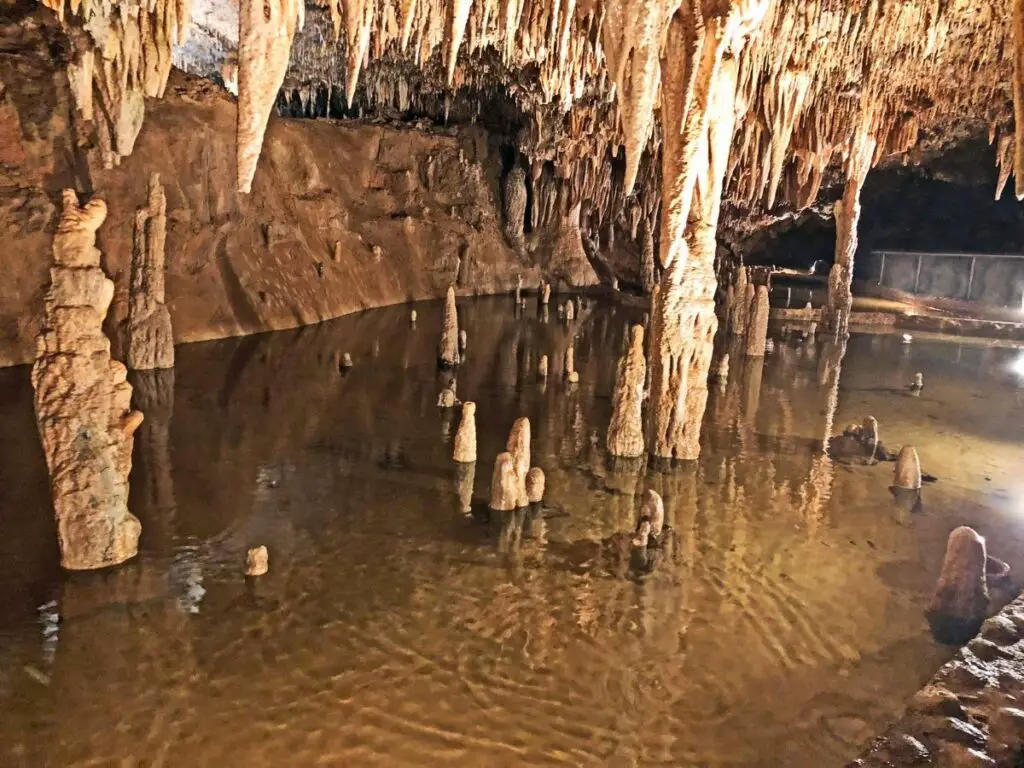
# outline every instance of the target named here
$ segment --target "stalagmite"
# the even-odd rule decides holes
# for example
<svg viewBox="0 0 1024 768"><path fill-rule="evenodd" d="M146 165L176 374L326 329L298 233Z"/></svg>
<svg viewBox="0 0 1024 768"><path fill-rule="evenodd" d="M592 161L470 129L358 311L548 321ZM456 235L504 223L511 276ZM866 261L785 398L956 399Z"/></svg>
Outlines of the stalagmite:
<svg viewBox="0 0 1024 768"><path fill-rule="evenodd" d="M239 87L236 146L237 188L241 193L249 193L261 150L267 123L286 73L294 34L304 23L304 0L241 0L239 15L238 71Z"/></svg>
<svg viewBox="0 0 1024 768"><path fill-rule="evenodd" d="M547 355L542 355L538 364L538 377L542 379L546 379L549 372L549 359Z"/></svg>
<svg viewBox="0 0 1024 768"><path fill-rule="evenodd" d="M730 332L735 335L745 335L747 327L747 314L749 306L750 297L748 293L748 281L746 268L740 265L737 271L732 293L733 299L730 308Z"/></svg>
<svg viewBox="0 0 1024 768"><path fill-rule="evenodd" d="M468 401L463 404L460 424L455 438L453 455L454 461L462 463L475 462L477 458L477 445L475 419L476 406L474 402Z"/></svg>
<svg viewBox="0 0 1024 768"><path fill-rule="evenodd" d="M523 243L527 201L526 172L516 164L506 175L503 186L504 216L504 225L506 236L515 247L522 247Z"/></svg>
<svg viewBox="0 0 1024 768"><path fill-rule="evenodd" d="M644 355L644 328L638 324L631 329L631 340L629 348L619 363L617 382L613 398L613 411L607 434L607 447L610 454L616 456L635 458L643 455L644 443L642 407L646 377L646 361Z"/></svg>
<svg viewBox="0 0 1024 768"><path fill-rule="evenodd" d="M745 352L747 356L759 357L764 356L766 350L767 332L770 312L769 297L767 286L761 285L756 288L756 295L748 321L748 329L746 337L746 347Z"/></svg>
<svg viewBox="0 0 1024 768"><path fill-rule="evenodd" d="M537 467L533 467L529 471L526 478L526 488L529 504L538 504L542 502L545 490L546 479L543 470Z"/></svg>
<svg viewBox="0 0 1024 768"><path fill-rule="evenodd" d="M575 305L570 299L565 305L565 318L567 322L571 322L575 320Z"/></svg>
<svg viewBox="0 0 1024 768"><path fill-rule="evenodd" d="M574 358L575 360L574 349L574 345L570 343L566 350L564 358L564 376L569 383L576 383L580 380L578 373L575 369Z"/></svg>
<svg viewBox="0 0 1024 768"><path fill-rule="evenodd" d="M492 510L506 512L516 509L520 491L519 480L516 474L516 461L511 453L503 452L497 456L494 468L491 486L491 494L489 506Z"/></svg>
<svg viewBox="0 0 1024 768"><path fill-rule="evenodd" d="M468 347L468 337L467 333L464 329L460 329L458 335L458 348L461 358L465 359L465 354Z"/></svg>
<svg viewBox="0 0 1024 768"><path fill-rule="evenodd" d="M755 27L766 10L767 2L745 3L746 16L739 15L737 3L729 3L724 14L701 20L699 5L682 5L673 17L664 43L662 78L663 145L660 244L662 275L652 305L651 364L651 453L662 458L693 459L699 455L699 433L707 396L706 381L717 320L714 313L715 275L708 267L706 253L691 261L686 235L697 177L709 177L718 165L712 145L717 145L722 134L721 121L733 122L736 68L734 60L723 64L727 49L737 56L745 33Z"/></svg>
<svg viewBox="0 0 1024 768"><path fill-rule="evenodd" d="M410 313L410 324L415 327L417 320L417 312L414 308Z"/></svg>
<svg viewBox="0 0 1024 768"><path fill-rule="evenodd" d="M656 276L654 245L652 229L646 218L641 226L642 278L642 283L644 292L650 295L657 281Z"/></svg>
<svg viewBox="0 0 1024 768"><path fill-rule="evenodd" d="M515 465L515 472L518 490L516 496L516 506L522 507L528 505L528 496L526 483L531 461L531 429L529 419L524 416L515 421L507 439L506 449L513 457Z"/></svg>
<svg viewBox="0 0 1024 768"><path fill-rule="evenodd" d="M853 138L847 165L847 179L842 200L837 202L835 207L836 227L836 240L835 261L829 275L827 304L824 320L833 333L846 334L852 303L852 285L854 262L858 239L857 231L861 209L860 194L875 151L875 138L868 133L866 116Z"/></svg>
<svg viewBox="0 0 1024 768"><path fill-rule="evenodd" d="M136 215L131 270L131 283L127 323L127 343L126 362L129 369L144 370L170 368L174 366L174 349L170 315L165 300L166 199L157 173L152 173L149 179L148 205L138 210Z"/></svg>
<svg viewBox="0 0 1024 768"><path fill-rule="evenodd" d="M247 551L246 560L245 575L249 577L255 577L265 575L269 569L269 558L266 546L261 545L256 547L251 548Z"/></svg>
<svg viewBox="0 0 1024 768"><path fill-rule="evenodd" d="M919 459L916 449L911 446L904 446L899 453L894 471L894 487L912 490L920 490L922 483L922 476Z"/></svg>
<svg viewBox="0 0 1024 768"><path fill-rule="evenodd" d="M134 432L142 421L142 413L130 409L132 388L126 381L127 368L110 357L110 343L101 330L115 287L100 268L100 253L95 247L96 231L107 216L103 200L94 200L80 208L74 190L63 191L63 208L53 243L54 263L50 270L51 282L44 299L44 313L32 375L36 417L49 473L62 565L69 569L95 569L118 564L136 555L141 524L128 510L128 485Z"/></svg>
<svg viewBox="0 0 1024 768"><path fill-rule="evenodd" d="M442 332L438 357L440 366L450 368L459 364L460 360L458 346L458 339L459 335L457 309L454 286L450 285L447 290L444 311Z"/></svg>
<svg viewBox="0 0 1024 768"><path fill-rule="evenodd" d="M927 611L929 622L939 642L955 643L964 642L975 634L986 616L989 599L986 572L986 540L969 527L963 526L954 530L949 537L946 551L936 589Z"/></svg>
<svg viewBox="0 0 1024 768"><path fill-rule="evenodd" d="M515 294L515 302L517 306L521 303L522 299L522 278L521 274L517 275Z"/></svg>

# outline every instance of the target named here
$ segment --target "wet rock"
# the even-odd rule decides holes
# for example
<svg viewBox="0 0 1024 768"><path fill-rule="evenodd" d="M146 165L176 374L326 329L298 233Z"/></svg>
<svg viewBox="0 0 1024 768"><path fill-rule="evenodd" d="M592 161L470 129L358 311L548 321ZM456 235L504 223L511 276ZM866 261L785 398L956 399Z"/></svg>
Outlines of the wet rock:
<svg viewBox="0 0 1024 768"><path fill-rule="evenodd" d="M911 446L904 446L899 453L894 471L894 487L912 490L920 490L922 482L922 477L919 458L916 449Z"/></svg>
<svg viewBox="0 0 1024 768"><path fill-rule="evenodd" d="M920 392L923 388L923 374L920 372L916 372L913 382L909 385L909 389L913 392Z"/></svg>
<svg viewBox="0 0 1024 768"><path fill-rule="evenodd" d="M511 453L505 452L498 455L494 467L491 486L491 495L489 505L492 510L506 512L516 509L520 490L517 476L515 459Z"/></svg>
<svg viewBox="0 0 1024 768"><path fill-rule="evenodd" d="M454 286L449 285L446 295L441 338L439 349L439 366L450 368L459 364L458 337L459 333L456 300Z"/></svg>
<svg viewBox="0 0 1024 768"><path fill-rule="evenodd" d="M147 205L136 212L131 267L131 277L126 336L126 364L130 369L139 370L164 369L174 367L174 345L170 314L165 302L165 287L166 199L158 174L152 173L149 180Z"/></svg>
<svg viewBox="0 0 1024 768"><path fill-rule="evenodd" d="M526 491L530 504L537 504L542 502L545 490L546 479L543 470L537 467L533 467L528 471L526 479Z"/></svg>
<svg viewBox="0 0 1024 768"><path fill-rule="evenodd" d="M653 235L652 228L645 218L641 226L642 279L643 289L646 294L650 295L654 287L657 283Z"/></svg>
<svg viewBox="0 0 1024 768"><path fill-rule="evenodd" d="M570 343L565 352L564 365L564 375L569 383L576 383L579 381L579 377L574 365L574 345Z"/></svg>
<svg viewBox="0 0 1024 768"><path fill-rule="evenodd" d="M988 605L988 594L986 578L986 553L985 540L971 528L963 526L956 529L950 534L939 580L927 613L933 633L940 642L958 644L974 636L984 620Z"/></svg>
<svg viewBox="0 0 1024 768"><path fill-rule="evenodd" d="M95 569L118 564L135 556L142 524L128 510L128 484L134 433L143 416L130 408L132 390L125 366L111 359L109 341L103 334L102 325L113 296L114 286L100 268L100 253L95 247L96 231L106 217L106 204L97 199L80 208L74 190L63 191L63 209L53 242L54 263L50 270L51 282L44 299L44 312L31 376L36 416L50 478L62 565L69 569Z"/></svg>
<svg viewBox="0 0 1024 768"><path fill-rule="evenodd" d="M997 614L984 622L981 629L981 635L986 639L999 645L1011 645L1021 638L1021 630L1013 621L1003 614Z"/></svg>
<svg viewBox="0 0 1024 768"><path fill-rule="evenodd" d="M527 489L527 476L530 470L531 456L531 431L529 419L524 416L515 421L507 439L506 449L514 457L514 469L517 483L516 502L516 507L526 507L529 503L529 495Z"/></svg>
<svg viewBox="0 0 1024 768"><path fill-rule="evenodd" d="M354 363L350 353L345 352L342 356L339 362L339 370L346 371L354 367Z"/></svg>
<svg viewBox="0 0 1024 768"><path fill-rule="evenodd" d="M712 368L711 376L720 382L724 382L728 380L729 373L730 359L729 354L727 353L722 356Z"/></svg>
<svg viewBox="0 0 1024 768"><path fill-rule="evenodd" d="M927 763L930 758L930 752L923 743L912 736L904 734L889 740L888 751L892 758L900 765L915 765Z"/></svg>
<svg viewBox="0 0 1024 768"><path fill-rule="evenodd" d="M939 748L939 753L935 764L937 768L983 768L996 765L995 761L983 752L957 743L943 743Z"/></svg>
<svg viewBox="0 0 1024 768"><path fill-rule="evenodd" d="M947 690L930 684L913 696L908 706L908 711L915 712L926 715L934 715L962 719L966 719L966 713L960 701L954 694Z"/></svg>
<svg viewBox="0 0 1024 768"><path fill-rule="evenodd" d="M644 328L637 324L631 330L631 340L629 348L619 363L617 382L613 397L613 411L607 434L607 447L610 455L633 458L643 455L644 445L642 410L646 377L646 362L644 354Z"/></svg>
<svg viewBox="0 0 1024 768"><path fill-rule="evenodd" d="M470 401L463 404L461 419L454 443L453 459L457 462L466 463L477 461L477 445L475 421L475 413L476 407L475 403Z"/></svg>
<svg viewBox="0 0 1024 768"><path fill-rule="evenodd" d="M515 298L515 302L517 307L519 306L522 300L522 287L523 283L521 274L518 274L516 279Z"/></svg>
<svg viewBox="0 0 1024 768"><path fill-rule="evenodd" d="M745 351L747 356L756 357L764 356L766 352L767 333L770 308L768 290L767 286L761 285L756 287L756 293L752 303L749 317Z"/></svg>
<svg viewBox="0 0 1024 768"><path fill-rule="evenodd" d="M540 303L544 306L549 305L551 294L551 283L543 282L541 286L540 294Z"/></svg>
<svg viewBox="0 0 1024 768"><path fill-rule="evenodd" d="M262 545L248 549L246 558L245 575L251 577L261 576L266 574L269 569L269 558L267 548Z"/></svg>
<svg viewBox="0 0 1024 768"><path fill-rule="evenodd" d="M575 320L575 304L571 301L566 302L564 312L565 319L567 322L571 322Z"/></svg>
<svg viewBox="0 0 1024 768"><path fill-rule="evenodd" d="M924 732L946 743L954 743L981 750L985 746L986 738L983 731L965 720L951 717L933 719L928 722Z"/></svg>

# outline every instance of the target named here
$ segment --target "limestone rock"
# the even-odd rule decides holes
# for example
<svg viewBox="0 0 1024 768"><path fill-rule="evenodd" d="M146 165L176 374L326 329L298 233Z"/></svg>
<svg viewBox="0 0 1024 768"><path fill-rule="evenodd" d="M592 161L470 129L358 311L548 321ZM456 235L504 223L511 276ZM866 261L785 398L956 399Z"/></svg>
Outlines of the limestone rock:
<svg viewBox="0 0 1024 768"><path fill-rule="evenodd" d="M546 479L543 470L537 467L533 467L528 471L526 479L526 489L528 500L531 504L536 504L541 502L544 496Z"/></svg>
<svg viewBox="0 0 1024 768"><path fill-rule="evenodd" d="M64 206L53 243L54 260L32 376L37 421L49 472L62 564L67 569L95 569L118 564L136 555L141 524L128 510L128 485L134 432L143 418L130 408L132 388L126 380L127 368L110 357L110 345L101 328L112 299L114 287L100 269L100 253L95 247L96 231L106 217L106 205L97 199L80 208L73 190L63 191Z"/></svg>
<svg viewBox="0 0 1024 768"><path fill-rule="evenodd" d="M519 247L523 246L525 218L527 203L526 172L517 165L508 172L503 183L504 221L505 232L508 239L514 246Z"/></svg>
<svg viewBox="0 0 1024 768"><path fill-rule="evenodd" d="M470 401L463 404L461 419L459 427L455 437L453 457L456 462L464 463L475 462L477 458L477 445L475 421L475 413L476 407L475 403Z"/></svg>
<svg viewBox="0 0 1024 768"><path fill-rule="evenodd" d="M570 343L567 348L564 357L564 373L565 377L571 379L575 372L574 357L574 345Z"/></svg>
<svg viewBox="0 0 1024 768"><path fill-rule="evenodd" d="M449 285L447 290L444 310L442 331L439 349L439 365L450 368L459 364L460 360L458 345L459 334L457 309L454 286Z"/></svg>
<svg viewBox="0 0 1024 768"><path fill-rule="evenodd" d="M461 357L465 358L465 354L468 347L468 337L467 333L464 329L460 329L458 335L458 349Z"/></svg>
<svg viewBox="0 0 1024 768"><path fill-rule="evenodd" d="M456 490L459 500L459 510L464 514L470 514L472 510L472 500L475 480L476 462L457 463L455 478Z"/></svg>
<svg viewBox="0 0 1024 768"><path fill-rule="evenodd" d="M756 287L756 293L750 312L746 342L746 355L754 357L765 356L769 315L770 310L768 288L764 284Z"/></svg>
<svg viewBox="0 0 1024 768"><path fill-rule="evenodd" d="M531 426L528 418L522 417L515 421L507 439L506 449L513 456L515 463L515 472L517 484L516 506L521 507L527 506L529 502L529 496L526 485L531 461Z"/></svg>
<svg viewBox="0 0 1024 768"><path fill-rule="evenodd" d="M152 173L149 179L148 205L138 210L136 215L131 268L131 280L127 324L126 362L129 369L138 370L170 368L174 366L174 349L170 315L165 300L166 199L158 174Z"/></svg>
<svg viewBox="0 0 1024 768"><path fill-rule="evenodd" d="M922 476L919 458L915 448L911 446L904 446L899 453L894 471L894 487L912 490L920 490L922 483Z"/></svg>
<svg viewBox="0 0 1024 768"><path fill-rule="evenodd" d="M968 527L962 525L950 534L939 580L933 597L928 608L928 618L937 637L943 642L956 641L969 638L977 632L986 617L989 600L986 575L986 547L984 538Z"/></svg>
<svg viewBox="0 0 1024 768"><path fill-rule="evenodd" d="M730 314L730 332L736 335L745 335L747 328L747 314L750 298L748 294L748 280L746 270L741 264L737 270L734 283L732 287L732 301L729 308Z"/></svg>
<svg viewBox="0 0 1024 768"><path fill-rule="evenodd" d="M269 569L269 558L267 548L262 545L251 548L247 551L245 573L246 576L253 577L265 575Z"/></svg>
<svg viewBox="0 0 1024 768"><path fill-rule="evenodd" d="M637 324L631 330L631 339L629 349L620 361L616 386L613 398L613 411L607 434L607 446L610 455L635 458L644 454L644 441L642 411L646 373L646 361L644 355L644 328Z"/></svg>
<svg viewBox="0 0 1024 768"><path fill-rule="evenodd" d="M491 486L491 496L489 505L492 510L506 512L516 509L520 490L519 483L516 473L516 461L511 453L504 452L498 455L494 467Z"/></svg>

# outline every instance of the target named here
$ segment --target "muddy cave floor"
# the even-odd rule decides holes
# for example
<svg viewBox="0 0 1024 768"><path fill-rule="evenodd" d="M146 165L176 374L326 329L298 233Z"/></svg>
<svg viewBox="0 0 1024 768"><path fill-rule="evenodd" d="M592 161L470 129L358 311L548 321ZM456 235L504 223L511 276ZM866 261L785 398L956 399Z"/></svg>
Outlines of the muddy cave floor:
<svg viewBox="0 0 1024 768"><path fill-rule="evenodd" d="M410 327L408 306L371 311L301 330L179 347L176 370L135 377L149 408L136 442L131 507L145 525L139 559L107 574L60 574L44 466L34 426L27 368L0 371L0 719L0 764L35 766L129 763L179 765L564 765L841 766L893 717L953 652L931 640L923 614L950 529L968 523L988 538L990 551L1024 574L1024 399L1018 349L854 335L842 362L834 429L874 414L887 445L913 444L938 483L924 490L924 511L909 518L895 507L888 490L893 465L843 467L820 455L830 394L822 382L828 344L780 345L763 363L734 357L729 385L710 395L699 462L669 471L609 467L603 453L617 355L636 309L595 303L569 328L530 309L516 318L510 298L461 301L470 354L458 374L458 395L478 403L474 502L486 502L492 465L516 416L528 415L533 425L533 462L548 474L545 518L489 521L461 513L450 447L459 414L436 409L440 380L434 359L442 305L418 304L418 324ZM638 578L613 542L632 527L640 493L651 486L663 494L675 541L652 573ZM265 543L271 554L270 575L247 584L240 573L246 547ZM563 384L559 362L570 334L576 335L577 387ZM540 354L552 356L552 376L543 385L534 374ZM918 370L927 383L919 398L902 390ZM335 359L347 350L356 366L342 377Z"/></svg>

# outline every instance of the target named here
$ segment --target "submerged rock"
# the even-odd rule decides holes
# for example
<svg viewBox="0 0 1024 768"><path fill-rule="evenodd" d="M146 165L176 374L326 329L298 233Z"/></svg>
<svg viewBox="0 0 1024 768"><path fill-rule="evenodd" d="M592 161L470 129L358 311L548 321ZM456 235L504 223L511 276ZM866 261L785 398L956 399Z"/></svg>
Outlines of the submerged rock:
<svg viewBox="0 0 1024 768"><path fill-rule="evenodd" d="M965 642L977 633L986 617L989 601L986 572L986 547L984 538L971 528L962 526L953 531L949 537L940 575L934 595L927 609L927 616L936 639L943 643L954 644Z"/></svg>
<svg viewBox="0 0 1024 768"><path fill-rule="evenodd" d="M470 401L463 404L461 419L454 443L453 459L457 462L464 463L475 462L477 458L477 443L475 421L476 404Z"/></svg>
<svg viewBox="0 0 1024 768"><path fill-rule="evenodd" d="M131 465L134 432L142 421L142 413L130 409L132 391L124 364L111 359L110 344L101 327L114 294L114 286L100 268L100 252L95 248L96 231L106 217L106 204L97 199L80 208L74 190L63 191L64 206L53 241L54 263L50 270L51 283L45 295L42 325L37 343L37 357L31 373L36 417L49 473L62 566L69 569L93 569L119 564L135 556L142 525L128 510L128 478Z"/></svg>

